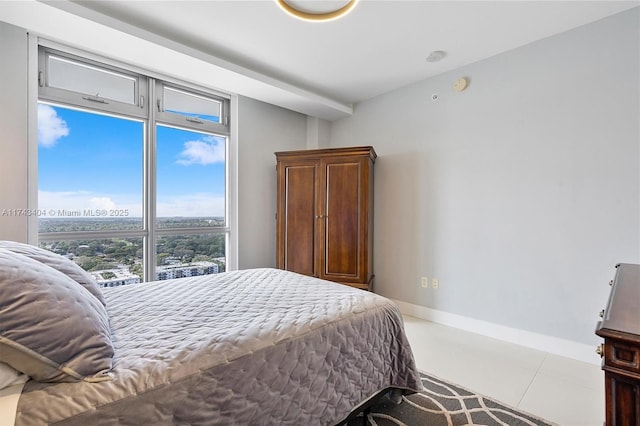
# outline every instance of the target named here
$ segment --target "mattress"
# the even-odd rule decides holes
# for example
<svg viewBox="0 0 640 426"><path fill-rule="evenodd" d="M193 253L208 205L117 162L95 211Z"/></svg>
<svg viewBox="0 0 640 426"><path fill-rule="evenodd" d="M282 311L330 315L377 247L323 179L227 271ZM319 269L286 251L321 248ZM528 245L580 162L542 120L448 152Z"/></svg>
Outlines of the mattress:
<svg viewBox="0 0 640 426"><path fill-rule="evenodd" d="M409 392L420 391L422 387L398 308L387 299L369 292L281 270L264 268L103 289L115 353L113 360L113 380L102 382L49 383L27 382L18 401L15 425L138 425L145 424L240 425L334 425L345 419L354 408L384 389L395 388Z"/></svg>

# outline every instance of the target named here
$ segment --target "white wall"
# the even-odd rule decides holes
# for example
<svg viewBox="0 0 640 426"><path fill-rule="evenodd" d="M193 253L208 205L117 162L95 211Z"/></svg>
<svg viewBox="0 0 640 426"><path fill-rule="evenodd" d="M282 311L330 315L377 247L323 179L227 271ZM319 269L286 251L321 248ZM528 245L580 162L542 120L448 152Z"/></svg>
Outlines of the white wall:
<svg viewBox="0 0 640 426"><path fill-rule="evenodd" d="M306 133L306 149L316 149L327 146L329 145L330 127L330 122L314 117L307 116Z"/></svg>
<svg viewBox="0 0 640 426"><path fill-rule="evenodd" d="M403 88L357 105L353 117L331 123L330 146L373 145L379 156L375 166L375 290L381 294L405 302L510 327L587 344L598 342L594 333L598 312L604 308L616 262L640 263L639 44L638 8ZM458 94L451 88L454 80L464 75L471 80L467 90ZM439 290L420 288L420 276L440 278ZM440 95L436 103L430 99L433 93Z"/></svg>
<svg viewBox="0 0 640 426"><path fill-rule="evenodd" d="M28 47L26 30L0 22L0 55L2 62L0 69L0 132L0 239L9 239L22 242L27 242L27 216L16 212L12 209L27 209L27 203L27 92L27 61Z"/></svg>
<svg viewBox="0 0 640 426"><path fill-rule="evenodd" d="M238 167L239 201L238 216L239 226L239 268L266 267L275 267L276 260L275 249L276 177L276 160L274 152L281 151L306 149L306 117L307 116L245 97L239 97L238 104L238 139L239 161Z"/></svg>

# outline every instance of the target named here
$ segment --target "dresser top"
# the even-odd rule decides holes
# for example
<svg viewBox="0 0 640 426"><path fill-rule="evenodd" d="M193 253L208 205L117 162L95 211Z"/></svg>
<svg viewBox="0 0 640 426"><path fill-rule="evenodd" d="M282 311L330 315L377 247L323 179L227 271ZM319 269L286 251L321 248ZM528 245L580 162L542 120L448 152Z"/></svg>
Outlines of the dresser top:
<svg viewBox="0 0 640 426"><path fill-rule="evenodd" d="M616 274L609 298L604 317L595 333L602 337L620 337L634 341L640 341L640 265L632 264L620 264L617 268Z"/></svg>

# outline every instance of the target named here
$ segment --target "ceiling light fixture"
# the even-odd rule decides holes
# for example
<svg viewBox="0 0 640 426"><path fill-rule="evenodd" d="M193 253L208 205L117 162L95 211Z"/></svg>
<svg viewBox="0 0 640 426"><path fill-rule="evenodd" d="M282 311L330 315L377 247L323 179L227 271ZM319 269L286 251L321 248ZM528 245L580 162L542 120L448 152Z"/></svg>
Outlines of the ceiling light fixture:
<svg viewBox="0 0 640 426"><path fill-rule="evenodd" d="M341 2L346 3L338 8L330 8L329 10L325 9L320 11L312 9L308 7L303 7L293 4L298 3L302 3L302 1L284 0L276 0L278 5L286 12L295 17L303 20L312 21L327 21L337 19L345 15L354 8L354 7L359 0L347 0Z"/></svg>

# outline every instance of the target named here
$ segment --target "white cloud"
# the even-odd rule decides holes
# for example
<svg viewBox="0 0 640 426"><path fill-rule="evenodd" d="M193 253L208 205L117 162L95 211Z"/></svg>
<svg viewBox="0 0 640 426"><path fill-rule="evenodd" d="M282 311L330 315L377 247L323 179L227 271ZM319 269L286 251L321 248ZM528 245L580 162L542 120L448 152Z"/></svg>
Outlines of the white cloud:
<svg viewBox="0 0 640 426"><path fill-rule="evenodd" d="M175 197L169 197L157 200L157 217L174 217L178 216L193 217L220 217L225 215L225 197L219 196L209 193L195 193L191 194L186 194Z"/></svg>
<svg viewBox="0 0 640 426"><path fill-rule="evenodd" d="M94 213L98 210L107 210L108 214L112 210L120 210L127 211L126 217L142 217L142 203L136 195L116 194L101 194L88 191L39 191L38 193L38 209L46 212L46 217L59 217L64 216L64 212L80 212L79 217L90 216L85 213ZM220 217L225 215L225 197L209 193L192 193L160 198L157 203L157 217Z"/></svg>
<svg viewBox="0 0 640 426"><path fill-rule="evenodd" d="M55 109L48 105L42 104L38 104L38 144L45 147L52 147L57 143L59 139L69 134L69 129L66 122L64 120L57 116Z"/></svg>
<svg viewBox="0 0 640 426"><path fill-rule="evenodd" d="M94 197L89 200L89 204L90 208L95 209L116 209L116 203L109 197Z"/></svg>
<svg viewBox="0 0 640 426"><path fill-rule="evenodd" d="M92 211L95 215L96 210L107 210L108 215L111 210L121 210L127 212L125 217L142 217L142 204L139 197L123 194L99 194L88 191L46 191L38 190L38 209L46 212L46 217L54 217L59 216L58 212L67 211L79 211L81 216L89 216Z"/></svg>
<svg viewBox="0 0 640 426"><path fill-rule="evenodd" d="M180 154L180 159L177 160L177 163L183 165L191 165L195 164L206 165L216 163L223 163L225 160L225 144L223 140L220 140L214 137L208 136L201 140L185 142L184 149Z"/></svg>

